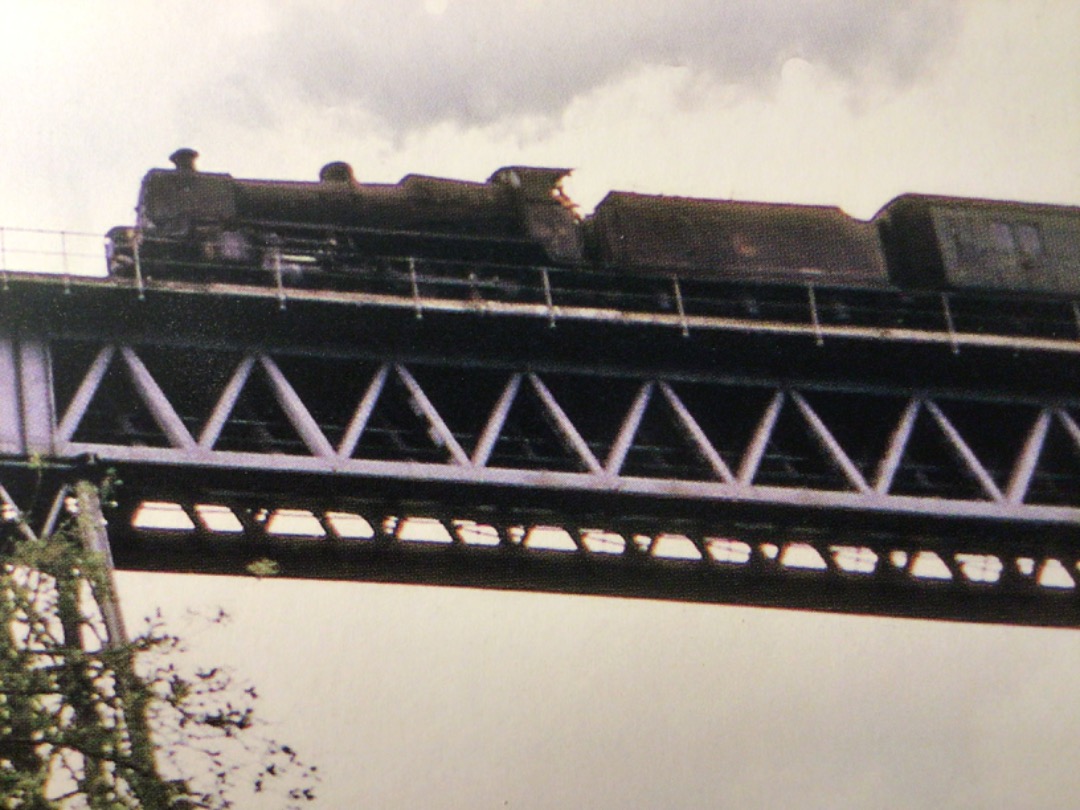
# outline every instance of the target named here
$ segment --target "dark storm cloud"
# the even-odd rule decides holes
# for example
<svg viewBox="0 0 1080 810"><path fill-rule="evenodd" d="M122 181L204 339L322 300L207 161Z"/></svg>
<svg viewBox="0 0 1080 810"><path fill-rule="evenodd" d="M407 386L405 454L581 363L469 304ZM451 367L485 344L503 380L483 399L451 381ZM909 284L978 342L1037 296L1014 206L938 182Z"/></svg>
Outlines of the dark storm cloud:
<svg viewBox="0 0 1080 810"><path fill-rule="evenodd" d="M954 35L960 14L951 6L923 0L865 3L860 0L790 0L768 3L745 0L675 0L665 3L613 3L596 0L519 1L485 0L449 2L440 14L427 10L439 4L417 0L409 4L375 4L330 10L298 3L287 8L279 31L265 57L274 90L293 90L310 103L369 111L400 131L448 120L478 125L521 114L556 116L576 97L649 65L683 67L717 82L767 87L784 61L795 56L826 67L857 87L884 83L898 87L915 80Z"/></svg>

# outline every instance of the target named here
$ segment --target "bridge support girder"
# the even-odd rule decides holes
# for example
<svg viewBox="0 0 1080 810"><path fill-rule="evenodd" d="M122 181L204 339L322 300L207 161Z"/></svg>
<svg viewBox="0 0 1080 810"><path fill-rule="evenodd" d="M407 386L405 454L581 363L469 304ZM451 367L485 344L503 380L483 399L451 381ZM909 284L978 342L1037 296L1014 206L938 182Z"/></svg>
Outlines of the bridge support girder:
<svg viewBox="0 0 1080 810"><path fill-rule="evenodd" d="M198 290L169 290L129 300L99 334L75 315L42 325L20 321L0 338L0 478L16 503L39 487L114 468L125 481L109 529L118 566L139 569L242 573L265 557L285 575L533 589L1035 624L1075 625L1080 553L1080 400L1069 372L1077 354L1059 338L1041 343L966 340L891 342L883 332L877 357L868 331L850 346L831 333L738 332L727 320L713 332L618 331L618 323L555 322L544 331L469 311L426 309L424 319L390 323L386 312L343 308L344 299L291 302L312 312L274 309L272 324L253 319L262 300L206 298L232 320L154 328L172 301L190 315ZM122 291L80 291L99 307ZM1040 374L1023 378L1020 352L1028 352ZM315 311L341 318L332 336ZM587 329L605 330L590 353ZM458 342L435 352L441 336Z"/></svg>

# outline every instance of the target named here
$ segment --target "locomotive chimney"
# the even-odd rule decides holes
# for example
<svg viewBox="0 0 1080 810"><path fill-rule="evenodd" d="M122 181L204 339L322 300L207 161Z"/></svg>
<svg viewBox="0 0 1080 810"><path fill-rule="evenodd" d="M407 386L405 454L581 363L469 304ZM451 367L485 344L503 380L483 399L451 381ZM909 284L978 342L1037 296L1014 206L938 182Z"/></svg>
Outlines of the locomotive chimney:
<svg viewBox="0 0 1080 810"><path fill-rule="evenodd" d="M352 167L346 162L336 161L325 165L319 172L319 180L324 183L356 185L356 181L354 175Z"/></svg>
<svg viewBox="0 0 1080 810"><path fill-rule="evenodd" d="M174 165L177 171L184 172L196 172L195 161L198 156L198 152L189 148L181 148L174 152L169 159Z"/></svg>

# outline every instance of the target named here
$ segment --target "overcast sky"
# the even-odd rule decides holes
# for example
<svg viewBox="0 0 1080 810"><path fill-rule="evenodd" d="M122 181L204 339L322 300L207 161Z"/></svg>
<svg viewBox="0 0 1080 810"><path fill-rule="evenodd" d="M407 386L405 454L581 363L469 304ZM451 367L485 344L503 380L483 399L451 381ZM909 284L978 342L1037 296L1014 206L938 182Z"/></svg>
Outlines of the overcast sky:
<svg viewBox="0 0 1080 810"><path fill-rule="evenodd" d="M678 195L836 204L867 217L900 192L915 191L1080 204L1080 4L1066 0L915 2L684 0L615 3L596 0L416 0L412 2L79 2L0 0L0 225L100 232L131 221L140 177L181 145L201 151L200 167L247 177L312 178L330 160L348 160L361 180L391 182L410 172L476 179L512 164L576 166L570 192L588 210L611 188ZM992 628L661 603L382 586L123 575L122 598L133 619L157 603L225 605L236 617L231 629L196 640L211 658L230 658L262 688L267 713L283 722L277 734L302 748L326 773L323 807L821 807L1073 807L1080 792L1080 709L1075 691L1080 664L1080 636L1073 632Z"/></svg>

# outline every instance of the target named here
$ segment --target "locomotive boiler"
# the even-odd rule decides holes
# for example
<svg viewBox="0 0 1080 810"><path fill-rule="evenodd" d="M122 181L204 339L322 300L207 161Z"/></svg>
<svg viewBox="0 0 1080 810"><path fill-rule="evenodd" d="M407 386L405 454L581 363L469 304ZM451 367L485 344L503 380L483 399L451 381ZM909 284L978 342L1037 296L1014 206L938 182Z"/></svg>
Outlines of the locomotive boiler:
<svg viewBox="0 0 1080 810"><path fill-rule="evenodd" d="M581 227L570 202L561 193L559 183L570 170L526 167L503 167L483 184L409 174L396 184L358 183L349 164L337 161L323 166L317 182L238 179L228 174L197 171L194 150L180 149L171 156L174 170L153 169L144 177L138 199L136 228L115 228L108 233L111 272L130 272L137 258L159 276L198 278L200 273L235 273L254 267L266 269L284 260L293 270L354 266L355 270L383 257L503 263L522 265L573 264L581 262Z"/></svg>

